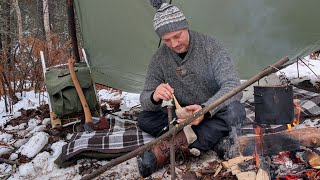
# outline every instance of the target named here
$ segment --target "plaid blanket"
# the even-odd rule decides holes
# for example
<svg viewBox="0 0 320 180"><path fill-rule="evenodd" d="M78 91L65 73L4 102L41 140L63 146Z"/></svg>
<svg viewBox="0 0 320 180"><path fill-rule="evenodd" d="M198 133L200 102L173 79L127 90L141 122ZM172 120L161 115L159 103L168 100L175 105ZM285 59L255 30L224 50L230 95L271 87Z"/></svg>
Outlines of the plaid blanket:
<svg viewBox="0 0 320 180"><path fill-rule="evenodd" d="M110 129L103 131L88 133L85 132L74 134L69 142L63 146L62 152L57 161L64 162L70 160L82 153L91 153L95 152L112 155L116 154L120 155L131 151L149 142L155 138L146 133L141 131L137 126L136 122L124 120L116 119L113 117L109 117ZM311 92L296 88L293 88L294 96L301 107L300 122L301 120L313 117L319 117L320 113L320 95L316 93ZM241 129L242 134L254 134L254 106L252 101L245 101L245 108L247 115L245 125ZM287 125L268 125L262 128L261 127L262 133L275 132L287 129Z"/></svg>
<svg viewBox="0 0 320 180"><path fill-rule="evenodd" d="M108 118L110 125L110 129L102 131L96 131L89 133L84 132L78 133L73 135L70 140L67 144L63 146L62 151L57 164L61 164L61 162L68 161L82 153L90 153L117 154L123 154L132 151L145 144L155 139L150 135L140 130L137 126L135 122L126 120L115 119L115 118L111 116Z"/></svg>

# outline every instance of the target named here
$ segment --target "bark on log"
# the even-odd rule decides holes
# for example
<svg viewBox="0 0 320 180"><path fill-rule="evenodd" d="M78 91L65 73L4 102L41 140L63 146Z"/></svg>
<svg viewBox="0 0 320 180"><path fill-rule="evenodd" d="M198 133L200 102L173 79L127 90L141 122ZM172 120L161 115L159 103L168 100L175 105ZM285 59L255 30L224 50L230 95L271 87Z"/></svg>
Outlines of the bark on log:
<svg viewBox="0 0 320 180"><path fill-rule="evenodd" d="M154 145L158 143L166 138L171 136L176 132L178 132L191 122L201 116L220 105L221 104L225 101L237 94L249 86L265 76L277 71L277 69L281 69L282 65L289 61L288 57L285 57L280 60L259 73L240 85L235 88L218 99L214 102L205 107L201 110L196 113L192 116L186 118L186 120L182 122L175 127L174 127L164 134L150 142L129 153L122 156L118 158L111 160L108 164L104 165L92 173L82 178L82 180L87 180L92 179L96 177L104 172L110 168L125 161L134 157L140 154L149 149Z"/></svg>
<svg viewBox="0 0 320 180"><path fill-rule="evenodd" d="M282 151L290 151L299 150L300 146L311 147L309 148L316 147L320 147L320 129L313 127L306 127L308 128L295 129L269 134L261 135L261 144L263 151L257 152L262 156L281 152ZM245 156L252 155L255 151L256 143L256 139L255 141L256 136L252 136L248 137L239 137L240 151Z"/></svg>

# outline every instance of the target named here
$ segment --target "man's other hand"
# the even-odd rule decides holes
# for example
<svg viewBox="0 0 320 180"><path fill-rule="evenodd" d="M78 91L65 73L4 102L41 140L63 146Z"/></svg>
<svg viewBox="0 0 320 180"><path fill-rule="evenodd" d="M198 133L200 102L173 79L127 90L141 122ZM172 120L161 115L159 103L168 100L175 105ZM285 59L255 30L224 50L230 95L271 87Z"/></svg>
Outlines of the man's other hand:
<svg viewBox="0 0 320 180"><path fill-rule="evenodd" d="M194 114L202 109L202 106L195 104L194 105L190 105L185 107L187 110L192 112L192 114ZM204 115L201 115L201 116L191 122L190 125L196 125L200 124L200 122L204 119ZM186 119L178 119L178 121L179 123L185 120Z"/></svg>

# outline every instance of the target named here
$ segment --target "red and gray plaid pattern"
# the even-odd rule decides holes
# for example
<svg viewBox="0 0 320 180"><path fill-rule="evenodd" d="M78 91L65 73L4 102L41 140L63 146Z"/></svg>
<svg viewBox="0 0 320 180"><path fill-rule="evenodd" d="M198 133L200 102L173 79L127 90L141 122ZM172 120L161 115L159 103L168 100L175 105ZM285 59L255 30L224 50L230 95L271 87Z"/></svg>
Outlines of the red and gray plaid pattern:
<svg viewBox="0 0 320 180"><path fill-rule="evenodd" d="M79 154L83 152L98 152L108 154L113 154L124 153L129 152L136 149L141 146L155 139L150 135L146 133L141 131L137 126L135 122L126 121L122 120L116 120L113 118L109 119L110 125L110 129L103 131L95 131L91 133L87 133L83 132L79 133L73 135L69 143L63 146L61 157L62 160L66 161L74 156Z"/></svg>

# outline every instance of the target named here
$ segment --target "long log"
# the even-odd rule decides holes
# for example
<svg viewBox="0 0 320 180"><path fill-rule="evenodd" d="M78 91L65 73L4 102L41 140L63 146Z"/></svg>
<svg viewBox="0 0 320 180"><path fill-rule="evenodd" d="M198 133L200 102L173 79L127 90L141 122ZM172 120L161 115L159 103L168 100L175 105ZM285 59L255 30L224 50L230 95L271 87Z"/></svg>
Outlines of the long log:
<svg viewBox="0 0 320 180"><path fill-rule="evenodd" d="M300 150L301 146L308 147L320 147L320 129L315 127L307 127L305 128L288 130L275 133L267 134L260 136L260 142L263 151L257 152L262 156L281 152L282 151L289 151ZM239 137L240 151L243 155L247 156L248 155L252 155L255 151L256 142L255 139L257 135L249 136Z"/></svg>
<svg viewBox="0 0 320 180"><path fill-rule="evenodd" d="M277 62L272 65L271 65L248 80L235 88L204 108L193 115L189 117L184 121L180 123L159 137L139 148L122 156L112 160L107 164L102 166L98 169L92 173L82 178L82 180L87 180L92 179L96 177L104 172L110 168L121 163L138 155L143 153L144 151L148 150L153 146L159 142L170 136L171 136L176 132L178 132L195 119L201 116L220 105L221 104L225 101L237 94L246 88L265 76L269 75L269 74L277 71L277 69L281 69L282 65L289 61L288 57L284 57Z"/></svg>

